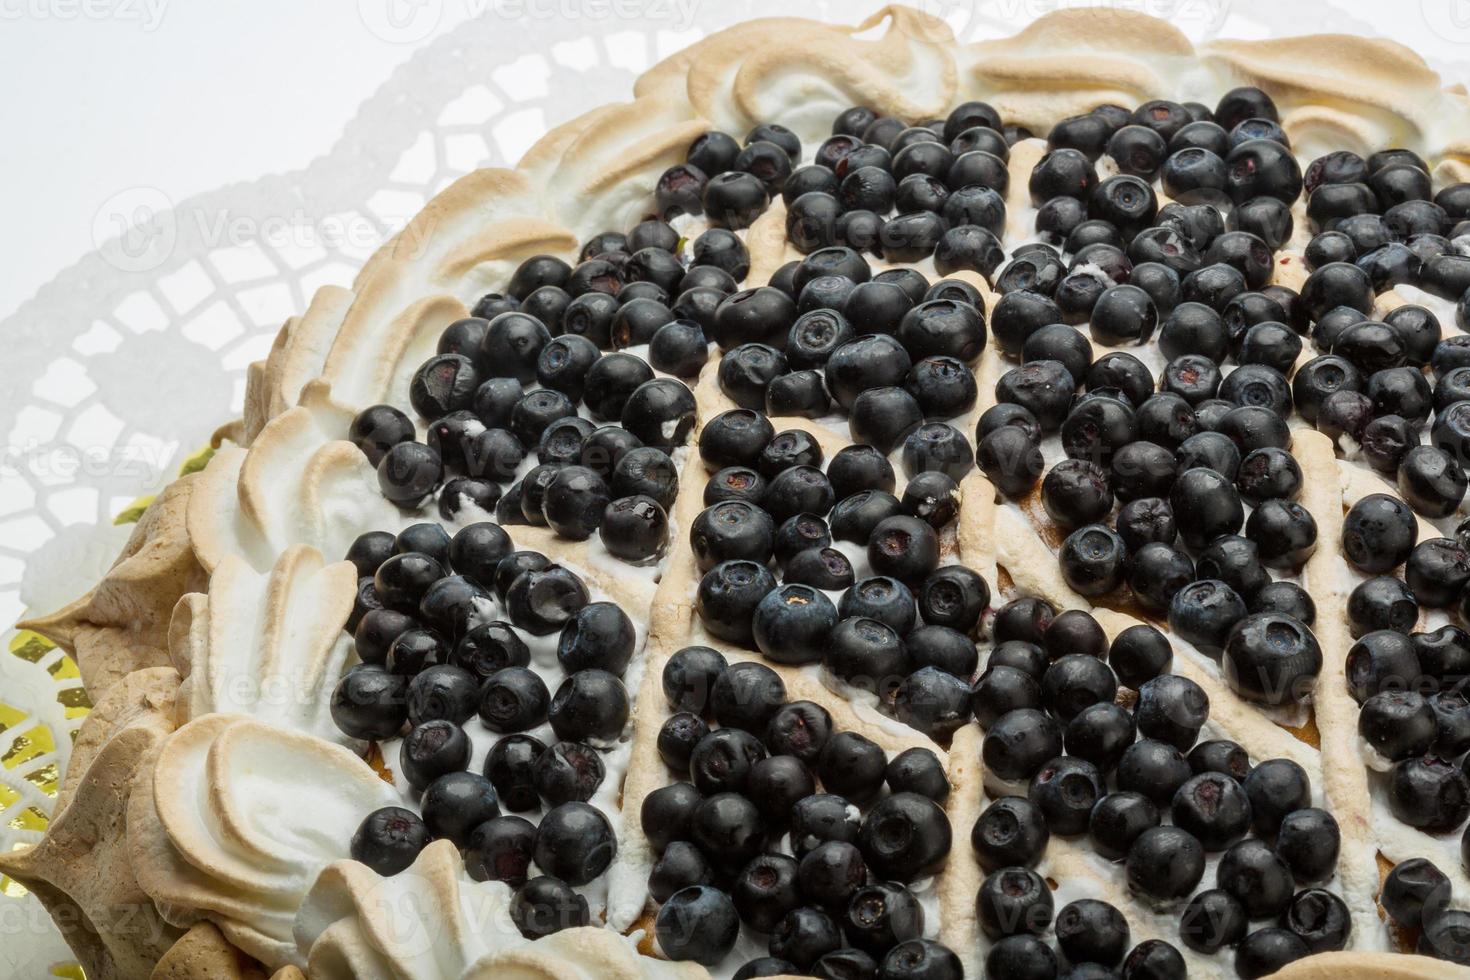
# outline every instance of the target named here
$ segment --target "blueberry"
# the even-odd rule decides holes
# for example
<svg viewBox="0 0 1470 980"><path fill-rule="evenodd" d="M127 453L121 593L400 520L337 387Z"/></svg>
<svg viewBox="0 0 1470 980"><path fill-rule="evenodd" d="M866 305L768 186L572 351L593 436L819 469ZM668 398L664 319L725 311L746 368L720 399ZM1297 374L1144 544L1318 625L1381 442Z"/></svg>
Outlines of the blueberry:
<svg viewBox="0 0 1470 980"><path fill-rule="evenodd" d="M892 793L910 792L919 794L941 804L947 799L950 789L949 780L939 759L930 749L915 747L900 752L890 760L885 770L885 781Z"/></svg>
<svg viewBox="0 0 1470 980"><path fill-rule="evenodd" d="M856 946L872 955L879 956L901 943L920 937L924 930L924 908L907 888L895 882L875 882L858 888L851 896L840 922L848 939Z"/></svg>
<svg viewBox="0 0 1470 980"><path fill-rule="evenodd" d="M604 767L600 756L594 748L583 743L562 741L547 747L535 760L533 777L537 794L551 806L573 801L584 802L591 798L603 781Z"/></svg>
<svg viewBox="0 0 1470 980"><path fill-rule="evenodd" d="M529 735L508 735L495 742L485 760L485 775L494 786L503 808L518 813L541 808L541 799L536 788L536 763L546 749L540 740Z"/></svg>
<svg viewBox="0 0 1470 980"><path fill-rule="evenodd" d="M506 667L487 678L480 692L479 712L482 722L492 731L503 733L522 732L541 725L546 721L550 697L549 691L540 676L525 667Z"/></svg>
<svg viewBox="0 0 1470 980"><path fill-rule="evenodd" d="M571 674L559 687L550 700L548 719L559 738L611 743L620 737L631 713L627 690L618 677L606 671L595 669L584 669Z"/></svg>
<svg viewBox="0 0 1470 980"><path fill-rule="evenodd" d="M695 846L685 841L673 841L667 845L654 864L648 878L649 895L657 902L667 902L678 892L689 887L712 884L714 879L714 869Z"/></svg>
<svg viewBox="0 0 1470 980"><path fill-rule="evenodd" d="M837 921L826 911L810 906L803 906L791 910L777 922L770 933L769 948L771 955L790 962L799 970L806 970L820 958L842 946L842 933Z"/></svg>
<svg viewBox="0 0 1470 980"><path fill-rule="evenodd" d="M1304 770L1297 764L1285 759L1268 759L1257 765L1242 783L1251 804L1252 825L1257 834L1264 836L1274 835L1289 812L1310 806L1311 796L1310 782Z"/></svg>
<svg viewBox="0 0 1470 980"><path fill-rule="evenodd" d="M1116 861L1125 858L1134 841L1147 829L1161 825L1159 810L1151 800L1136 792L1121 791L1107 794L1097 801L1089 815L1087 828L1092 846L1104 859Z"/></svg>
<svg viewBox="0 0 1470 980"><path fill-rule="evenodd" d="M865 803L874 798L881 788L888 759L881 747L857 732L836 732L827 741L817 763L817 774L824 788L860 804Z"/></svg>
<svg viewBox="0 0 1470 980"><path fill-rule="evenodd" d="M400 770L414 789L423 790L441 776L464 770L470 761L471 743L463 729L446 720L431 720L411 729L401 744L400 757Z"/></svg>
<svg viewBox="0 0 1470 980"><path fill-rule="evenodd" d="M1245 937L1249 924L1245 909L1234 895L1224 889L1216 888L1202 891L1190 899L1180 917L1179 933L1185 944L1198 952L1212 954L1227 946L1233 946Z"/></svg>
<svg viewBox="0 0 1470 980"><path fill-rule="evenodd" d="M789 913L800 905L801 895L797 881L799 864L797 860L787 855L769 853L754 857L735 877L731 891L734 904L744 922L756 931L769 932Z"/></svg>
<svg viewBox="0 0 1470 980"><path fill-rule="evenodd" d="M773 754L791 756L808 765L815 764L832 732L832 718L825 708L811 701L797 701L779 706L770 716L763 734L763 740Z"/></svg>
<svg viewBox="0 0 1470 980"><path fill-rule="evenodd" d="M983 880L976 898L976 915L982 931L993 941L1009 935L1029 934L1040 935L1051 925L1053 917L1053 900L1050 890L1043 879L1030 869L1014 866L997 869Z"/></svg>
<svg viewBox="0 0 1470 980"><path fill-rule="evenodd" d="M339 730L351 738L366 740L383 740L397 736L408 719L407 697L408 679L380 668L366 665L345 674L334 689L329 710Z"/></svg>
<svg viewBox="0 0 1470 980"><path fill-rule="evenodd" d="M1182 828L1163 826L1146 829L1136 838L1129 849L1126 861L1127 878L1130 889L1151 901L1168 902L1183 898L1193 892L1203 875L1206 855L1198 840Z"/></svg>
<svg viewBox="0 0 1470 980"><path fill-rule="evenodd" d="M987 768L999 778L1008 780L1029 779L1049 760L1060 754L1062 747L1062 730L1054 719L1039 710L1023 708L1011 711L997 719L987 731L982 746L982 757Z"/></svg>
<svg viewBox="0 0 1470 980"><path fill-rule="evenodd" d="M1105 902L1092 899L1080 899L1062 907L1056 914L1054 926L1058 944L1065 957L1072 962L1089 962L1111 967L1121 962L1128 947L1129 928L1126 920L1118 909Z"/></svg>
<svg viewBox="0 0 1470 980"><path fill-rule="evenodd" d="M1094 805L1105 793L1103 778L1097 767L1084 759L1062 756L1045 763L1032 778L1029 789L1029 798L1042 813L1051 832L1064 836L1071 836L1085 832Z"/></svg>
<svg viewBox="0 0 1470 980"><path fill-rule="evenodd" d="M1322 654L1315 638L1305 624L1280 614L1261 613L1246 616L1233 627L1225 642L1222 663L1227 682L1235 692L1246 699L1268 704L1298 702L1308 697L1322 665Z"/></svg>
<svg viewBox="0 0 1470 980"><path fill-rule="evenodd" d="M490 780L478 774L467 772L451 772L436 779L426 788L421 802L424 824L434 838L447 838L462 849L467 845L470 834L475 828L499 815L498 797Z"/></svg>
<svg viewBox="0 0 1470 980"><path fill-rule="evenodd" d="M809 586L788 584L769 591L754 608L752 631L756 644L767 657L774 662L793 664L809 663L820 660L829 635L838 622L837 610L825 594Z"/></svg>
<svg viewBox="0 0 1470 980"><path fill-rule="evenodd" d="M732 949L739 934L740 918L735 906L727 894L712 886L701 884L684 888L670 896L659 910L655 924L655 935L662 951L673 960L691 960L706 965L714 965Z"/></svg>
<svg viewBox="0 0 1470 980"><path fill-rule="evenodd" d="M1025 797L1000 797L982 811L971 832L971 844L983 869L991 873L1009 866L1032 866L1039 860L1045 850L1049 835L1045 817L1038 806Z"/></svg>
<svg viewBox="0 0 1470 980"><path fill-rule="evenodd" d="M462 668L448 665L437 665L427 668L413 678L408 687L406 699L410 724L414 726L433 719L446 719L460 726L475 714L479 701L478 678Z"/></svg>
<svg viewBox="0 0 1470 980"><path fill-rule="evenodd" d="M565 929L586 926L590 920L586 898L578 894L565 882L549 875L541 875L528 881L516 892L510 908L511 917L520 932L528 939L538 939ZM540 850L539 835L536 849Z"/></svg>
<svg viewBox="0 0 1470 980"><path fill-rule="evenodd" d="M610 823L602 813L587 803L569 802L552 808L543 816L539 825L535 850L535 863L541 870L574 886L586 884L601 875L611 863L617 851L617 845Z"/></svg>
<svg viewBox="0 0 1470 980"><path fill-rule="evenodd" d="M1470 815L1470 781L1459 767L1452 763L1433 758L1407 759L1395 765L1390 777L1389 801L1392 812L1401 822L1429 833L1444 833L1459 828Z"/></svg>
<svg viewBox="0 0 1470 980"><path fill-rule="evenodd" d="M368 815L352 837L350 853L353 859L364 864L381 876L393 876L410 867L431 840L431 834L421 819L411 811L398 807L385 807Z"/></svg>
<svg viewBox="0 0 1470 980"><path fill-rule="evenodd" d="M1384 879L1379 901L1394 922L1405 928L1412 929L1421 926L1425 920L1437 916L1449 902L1451 886L1448 877L1431 862L1422 858L1412 858L1395 865Z"/></svg>
<svg viewBox="0 0 1470 980"><path fill-rule="evenodd" d="M536 828L531 822L521 817L508 815L495 817L481 824L470 833L464 848L466 871L475 881L503 881L514 889L526 884L535 846Z"/></svg>

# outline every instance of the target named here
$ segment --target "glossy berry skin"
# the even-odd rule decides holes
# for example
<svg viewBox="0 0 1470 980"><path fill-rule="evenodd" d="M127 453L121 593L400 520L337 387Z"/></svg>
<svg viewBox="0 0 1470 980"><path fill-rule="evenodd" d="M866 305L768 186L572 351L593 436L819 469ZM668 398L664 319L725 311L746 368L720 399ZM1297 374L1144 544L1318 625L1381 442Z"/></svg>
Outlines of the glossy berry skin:
<svg viewBox="0 0 1470 980"><path fill-rule="evenodd" d="M1038 806L1025 797L1007 796L993 801L981 813L971 831L971 843L981 867L989 873L1009 866L1033 866L1044 853L1050 835L1044 815Z"/></svg>
<svg viewBox="0 0 1470 980"><path fill-rule="evenodd" d="M801 904L801 896L797 881L799 862L786 854L767 853L754 857L740 871L734 880L731 895L742 918L750 927L759 931L769 932L789 913Z"/></svg>
<svg viewBox="0 0 1470 980"><path fill-rule="evenodd" d="M1172 660L1173 654L1168 638L1156 628L1141 624L1123 630L1112 639L1108 654L1109 662L1122 685L1137 690L1146 682L1166 672Z"/></svg>
<svg viewBox="0 0 1470 980"><path fill-rule="evenodd" d="M838 622L837 610L825 593L806 585L786 584L773 589L762 598L753 612L752 632L755 643L766 657L776 663L791 664L812 663L821 660L829 635Z"/></svg>
<svg viewBox="0 0 1470 980"><path fill-rule="evenodd" d="M549 875L542 875L531 879L516 892L510 911L512 920L525 938L535 940L565 929L586 926L589 920L589 913L585 897L578 894L565 882Z"/></svg>
<svg viewBox="0 0 1470 980"><path fill-rule="evenodd" d="M540 740L525 734L514 734L498 739L487 756L484 772L494 785L502 807L510 812L523 812L540 808L541 802L537 787L538 761L547 748Z"/></svg>
<svg viewBox="0 0 1470 980"><path fill-rule="evenodd" d="M479 680L467 671L451 665L437 665L425 669L410 681L407 693L407 706L410 725L416 725L431 719L442 718L461 725L474 715L479 701Z"/></svg>
<svg viewBox="0 0 1470 980"><path fill-rule="evenodd" d="M548 719L559 737L565 740L610 743L616 741L621 735L630 715L630 707L628 693L621 680L613 674L598 669L584 669L571 674L559 687L551 699L548 710Z"/></svg>
<svg viewBox="0 0 1470 980"><path fill-rule="evenodd" d="M1275 834L1287 814L1310 805L1311 789L1307 774L1298 764L1285 759L1268 759L1257 765L1242 783L1251 802L1252 827L1259 836L1269 836Z"/></svg>
<svg viewBox="0 0 1470 980"><path fill-rule="evenodd" d="M924 929L924 908L906 887L892 882L875 882L858 888L852 895L840 919L840 923L849 941L872 956L881 956L900 943L920 937Z"/></svg>
<svg viewBox="0 0 1470 980"><path fill-rule="evenodd" d="M931 526L915 517L895 516L882 521L874 528L868 543L868 556L870 564L876 574L890 576L904 582L920 582L938 566L939 548L938 536Z"/></svg>
<svg viewBox="0 0 1470 980"><path fill-rule="evenodd" d="M631 619L616 605L609 602L594 602L582 607L562 629L557 648L557 660L567 673L588 669L598 669L622 676L634 652L635 632Z"/></svg>
<svg viewBox="0 0 1470 980"><path fill-rule="evenodd" d="M990 589L984 578L974 571L962 565L951 565L937 569L925 578L916 595L920 615L927 624L945 626L964 632L972 630L990 603Z"/></svg>
<svg viewBox="0 0 1470 980"><path fill-rule="evenodd" d="M353 859L366 865L379 875L386 877L395 875L408 868L432 839L430 832L418 815L401 807L385 807L368 815L352 837L350 853Z"/></svg>
<svg viewBox="0 0 1470 980"><path fill-rule="evenodd" d="M1117 765L1127 747L1133 743L1137 734L1132 716L1124 709L1113 703L1098 703L1085 708L1068 722L1064 736L1064 744L1068 754L1088 761L1105 773Z"/></svg>
<svg viewBox="0 0 1470 980"><path fill-rule="evenodd" d="M858 842L868 866L876 877L894 881L905 882L924 877L942 866L949 853L951 842L951 828L943 810L933 800L915 793L901 792L882 797L865 816Z"/></svg>
<svg viewBox="0 0 1470 980"><path fill-rule="evenodd" d="M894 716L903 723L933 738L945 738L969 721L971 700L969 684L962 678L938 666L922 666L900 682L893 695Z"/></svg>
<svg viewBox="0 0 1470 980"><path fill-rule="evenodd" d="M1459 828L1470 815L1470 781L1459 767L1451 763L1432 758L1406 760L1395 765L1389 782L1389 803L1395 817L1404 823L1430 833L1444 833Z"/></svg>
<svg viewBox="0 0 1470 980"><path fill-rule="evenodd" d="M1406 928L1421 926L1428 912L1439 912L1448 904L1451 888L1449 878L1429 860L1422 858L1411 858L1394 866L1384 880L1379 900L1393 921Z"/></svg>
<svg viewBox="0 0 1470 980"><path fill-rule="evenodd" d="M1052 894L1043 879L1033 871L1022 867L1005 867L991 873L982 883L976 899L976 914L980 927L990 939L997 940L1004 936L1028 933L1040 935L1051 924L1053 916Z"/></svg>
<svg viewBox="0 0 1470 980"><path fill-rule="evenodd" d="M1349 595L1347 613L1352 636L1356 639L1370 632L1387 629L1408 633L1419 619L1420 611L1417 599L1403 581L1393 576L1377 576L1359 583Z"/></svg>
<svg viewBox="0 0 1470 980"><path fill-rule="evenodd" d="M476 881L503 881L514 889L525 884L533 857L536 827L523 817L506 815L493 818L478 826L470 833L464 850L467 873Z"/></svg>
<svg viewBox="0 0 1470 980"><path fill-rule="evenodd" d="M482 723L492 731L503 733L523 732L546 722L550 693L541 677L526 667L508 667L496 672L486 680L480 691L479 711Z"/></svg>
<svg viewBox="0 0 1470 980"><path fill-rule="evenodd" d="M1465 496L1467 481L1462 464L1451 453L1434 446L1413 446L1403 457L1398 473L1398 486L1401 496L1416 512L1430 518L1440 518L1453 514Z"/></svg>
<svg viewBox="0 0 1470 980"><path fill-rule="evenodd" d="M694 845L686 841L678 840L668 844L655 862L648 876L648 888L650 896L657 902L666 903L678 892L688 887L713 884L715 875L711 865Z"/></svg>
<svg viewBox="0 0 1470 980"><path fill-rule="evenodd" d="M1249 614L1234 626L1225 642L1222 664L1227 682L1236 693L1248 700L1266 704L1298 702L1309 696L1312 685L1322 666L1322 652L1310 629L1300 622L1278 614Z"/></svg>
<svg viewBox="0 0 1470 980"><path fill-rule="evenodd" d="M408 719L407 697L408 679L371 665L365 665L344 675L333 691L330 707L332 717L339 730L351 738L366 740L381 740L398 736Z"/></svg>
<svg viewBox="0 0 1470 980"><path fill-rule="evenodd" d="M721 726L738 728L758 734L764 731L786 699L785 685L778 674L763 663L748 661L730 665L719 673L710 691L709 708L713 716Z"/></svg>
<svg viewBox="0 0 1470 980"><path fill-rule="evenodd" d="M1090 524L1074 531L1063 542L1058 558L1063 577L1073 590L1085 596L1101 596L1115 591L1123 582L1127 567L1127 549L1121 537L1111 528L1104 524Z"/></svg>
<svg viewBox="0 0 1470 980"><path fill-rule="evenodd" d="M572 885L586 884L603 873L616 855L617 845L610 823L602 813L587 803L571 802L553 808L544 815L539 825L535 853L535 864L544 871Z"/></svg>
<svg viewBox="0 0 1470 980"><path fill-rule="evenodd" d="M1244 523L1244 511L1238 492L1228 479L1211 469L1195 468L1180 474L1170 493L1170 503L1179 526L1180 534L1188 546L1198 551L1220 535L1237 533Z"/></svg>
<svg viewBox="0 0 1470 980"><path fill-rule="evenodd" d="M1281 925L1302 940L1311 953L1328 952L1345 948L1351 933L1350 913L1341 898L1323 888L1312 888L1297 893L1280 917Z"/></svg>
<svg viewBox="0 0 1470 980"><path fill-rule="evenodd" d="M1227 946L1237 944L1246 934L1249 924L1245 910L1234 894L1219 888L1203 890L1190 899L1180 917L1179 935L1187 947L1202 953L1212 954Z"/></svg>
<svg viewBox="0 0 1470 980"><path fill-rule="evenodd" d="M1121 791L1105 795L1095 804L1089 817L1087 828L1090 842L1099 855L1114 862L1125 858L1134 841L1146 830L1160 825L1159 809L1146 797L1135 792Z"/></svg>
<svg viewBox="0 0 1470 980"><path fill-rule="evenodd" d="M1199 685L1188 678L1173 674L1165 674L1146 681L1138 689L1138 699L1133 710L1139 733L1144 737L1160 740L1173 745L1182 751L1186 751L1194 745L1200 730L1208 720L1210 708L1209 697Z"/></svg>
<svg viewBox="0 0 1470 980"><path fill-rule="evenodd" d="M694 885L674 893L660 908L655 923L655 935L663 952L673 960L690 960L706 965L716 964L732 949L739 934L740 918L735 906L727 894L709 885Z"/></svg>
<svg viewBox="0 0 1470 980"><path fill-rule="evenodd" d="M1207 851L1222 850L1249 831L1251 812L1249 800L1244 790L1236 780L1222 773L1208 772L1194 776L1176 791L1171 810L1174 824L1192 833Z"/></svg>
<svg viewBox="0 0 1470 980"><path fill-rule="evenodd" d="M879 967L878 980L962 980L963 968L959 957L945 946L935 941L926 939L912 939L899 944L887 953Z"/></svg>
<svg viewBox="0 0 1470 980"><path fill-rule="evenodd" d="M1176 791L1192 775L1189 764L1180 751L1171 745L1152 739L1139 739L1125 750L1116 770L1116 783L1119 790L1139 793L1147 797L1161 809L1169 806Z"/></svg>
<svg viewBox="0 0 1470 980"><path fill-rule="evenodd" d="M818 760L816 771L825 789L860 804L865 803L874 798L880 791L887 762L886 755L877 744L855 732L836 732L828 739Z"/></svg>
<svg viewBox="0 0 1470 980"><path fill-rule="evenodd" d="M1204 873L1205 853L1197 839L1181 828L1165 826L1146 829L1130 847L1126 863L1129 888L1153 901L1168 902L1182 898L1193 892Z"/></svg>
<svg viewBox="0 0 1470 980"><path fill-rule="evenodd" d="M1151 939L1140 943L1133 948L1125 959L1121 969L1123 980L1184 980L1188 973L1183 956L1176 947L1163 940Z"/></svg>
<svg viewBox="0 0 1470 980"><path fill-rule="evenodd" d="M433 720L411 729L402 742L400 753L400 771L415 789L423 790L441 776L464 770L469 764L471 752L470 740L462 728L443 720Z"/></svg>
<svg viewBox="0 0 1470 980"><path fill-rule="evenodd" d="M486 777L470 772L457 772L438 777L425 791L421 803L424 823L433 837L449 839L462 849L467 845L470 833L478 826L499 815L498 799L493 786Z"/></svg>
<svg viewBox="0 0 1470 980"><path fill-rule="evenodd" d="M1112 968L1121 962L1128 947L1130 931L1126 920L1118 909L1105 902L1092 899L1080 899L1062 907L1057 913L1054 926L1059 947L1069 961L1095 963Z"/></svg>
<svg viewBox="0 0 1470 980"><path fill-rule="evenodd" d="M1059 755L1062 749L1062 731L1056 721L1044 712L1034 709L1017 709L1002 716L987 730L982 746L982 756L987 768L1001 779L1029 779L1049 760Z"/></svg>
<svg viewBox="0 0 1470 980"><path fill-rule="evenodd" d="M844 907L858 888L866 881L867 871L861 851L850 842L828 841L807 852L799 861L797 879L803 898L825 908L835 909Z"/></svg>
<svg viewBox="0 0 1470 980"><path fill-rule="evenodd" d="M841 930L835 918L829 913L813 906L801 906L789 912L777 922L771 931L768 948L772 956L788 961L799 970L806 970L820 958L842 946Z"/></svg>
<svg viewBox="0 0 1470 980"><path fill-rule="evenodd" d="M1043 814L1050 831L1059 835L1071 836L1085 832L1093 805L1106 793L1102 775L1093 764L1082 759L1064 756L1045 763L1032 779L1029 790L1029 798Z"/></svg>
<svg viewBox="0 0 1470 980"><path fill-rule="evenodd" d="M916 747L899 753L891 759L885 771L885 779L891 793L909 792L918 794L942 804L947 798L950 791L949 780L937 756L928 749Z"/></svg>
<svg viewBox="0 0 1470 980"><path fill-rule="evenodd" d="M1216 884L1238 900L1249 917L1256 919L1279 914L1290 900L1293 893L1293 881L1289 870L1265 842L1255 838L1249 838L1233 845L1225 851L1216 870Z"/></svg>
<svg viewBox="0 0 1470 980"><path fill-rule="evenodd" d="M756 607L764 597L776 587L775 578L764 565L745 560L721 562L711 569L700 582L696 603L696 608L706 629L718 638L745 645L754 645L752 621Z"/></svg>
<svg viewBox="0 0 1470 980"><path fill-rule="evenodd" d="M1341 841L1341 834L1336 819L1325 810L1308 807L1293 811L1284 817L1279 828L1275 845L1276 855L1288 866L1296 883L1308 883L1328 880L1335 872Z"/></svg>
<svg viewBox="0 0 1470 980"><path fill-rule="evenodd" d="M592 798L604 779L605 771L600 754L591 746L581 742L559 741L548 747L537 756L534 765L533 777L536 793L549 807L568 802L584 802Z"/></svg>
<svg viewBox="0 0 1470 980"><path fill-rule="evenodd" d="M1226 582L1210 579L1200 579L1180 589L1170 601L1168 617L1171 632L1207 653L1222 649L1236 624L1246 616L1245 601Z"/></svg>

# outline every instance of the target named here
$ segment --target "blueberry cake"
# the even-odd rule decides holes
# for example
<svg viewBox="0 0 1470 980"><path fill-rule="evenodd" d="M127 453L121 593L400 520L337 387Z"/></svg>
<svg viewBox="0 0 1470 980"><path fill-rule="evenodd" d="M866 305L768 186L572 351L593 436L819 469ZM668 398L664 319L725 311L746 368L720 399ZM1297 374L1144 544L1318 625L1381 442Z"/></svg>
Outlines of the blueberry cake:
<svg viewBox="0 0 1470 980"><path fill-rule="evenodd" d="M1010 39L960 45L932 18L894 7L854 30L793 19L752 22L706 39L640 78L634 103L603 108L549 133L514 170L480 170L447 188L345 288L324 288L252 371L244 418L221 430L210 464L159 496L110 574L75 605L29 624L75 652L94 702L48 836L0 867L43 899L94 978L808 977L897 979L1470 976L1470 698L1470 522L1464 523L1470 416L1470 103L1402 47L1351 37L1191 45L1165 22L1114 11L1057 12Z"/></svg>

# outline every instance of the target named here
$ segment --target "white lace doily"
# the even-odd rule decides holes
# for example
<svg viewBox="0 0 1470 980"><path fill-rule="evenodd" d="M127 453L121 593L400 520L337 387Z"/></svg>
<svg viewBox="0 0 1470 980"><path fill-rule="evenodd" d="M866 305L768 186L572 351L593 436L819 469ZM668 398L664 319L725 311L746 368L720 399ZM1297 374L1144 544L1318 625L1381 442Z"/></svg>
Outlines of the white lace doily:
<svg viewBox="0 0 1470 980"><path fill-rule="evenodd" d="M0 624L15 622L26 608L45 612L65 604L101 576L126 539L129 527L114 520L161 489L219 425L241 412L247 364L264 357L283 320L302 310L319 285L349 283L363 260L438 190L475 167L511 164L548 128L611 99L629 97L635 76L664 56L728 24L758 16L793 14L852 23L882 5L872 0L794 4L772 0L711 4L696 0L514 0L526 9L518 20L494 10L423 46L365 105L328 153L303 170L234 185L175 203L154 188L136 187L116 194L98 214L96 239L119 236L63 272L1 325L6 367L0 398L6 453L0 469ZM0 651L0 849L26 846L43 832L86 703L72 662L34 636L8 634ZM1411 44L1452 80L1470 77L1457 60L1470 35L1470 10L1451 0L1412 1L1393 8L1395 21L1375 32L1368 15L1384 6L1351 0L1320 4L1309 23L1297 5L1220 0L1116 0L1108 4L1167 18L1196 41L1222 36L1249 38L1320 31L1388 34ZM14 883L0 878L0 976L81 976L43 910ZM1057 0L913 0L914 5L946 20L964 41L1005 35L1065 3ZM382 17L383 0L358 0L365 25L405 42L451 0L416 0L413 21Z"/></svg>

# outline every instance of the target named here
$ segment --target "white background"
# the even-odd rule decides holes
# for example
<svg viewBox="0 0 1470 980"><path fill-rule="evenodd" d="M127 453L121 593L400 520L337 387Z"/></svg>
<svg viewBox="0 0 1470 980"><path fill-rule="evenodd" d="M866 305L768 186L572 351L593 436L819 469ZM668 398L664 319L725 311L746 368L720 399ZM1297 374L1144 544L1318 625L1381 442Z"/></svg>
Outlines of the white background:
<svg viewBox="0 0 1470 980"><path fill-rule="evenodd" d="M98 245L94 219L109 199L124 189L152 186L174 201L226 184L302 167L329 148L358 107L414 49L472 16L567 17L595 31L599 22L578 12L595 3L655 4L666 19L686 11L728 22L742 4L734 0L588 0L0 0L0 316L5 317L55 273ZM1302 33L1372 27L1415 48L1439 66L1470 60L1470 0L1291 0ZM1175 17L1185 31L1217 19L1224 36L1254 36L1252 11L1268 5L1249 0L1113 0L1116 5ZM1019 22L1061 5L1055 0L973 0L988 13ZM917 0L922 7L962 22L970 0ZM846 20L870 3L833 4ZM793 0L790 13L819 15L822 11Z"/></svg>

